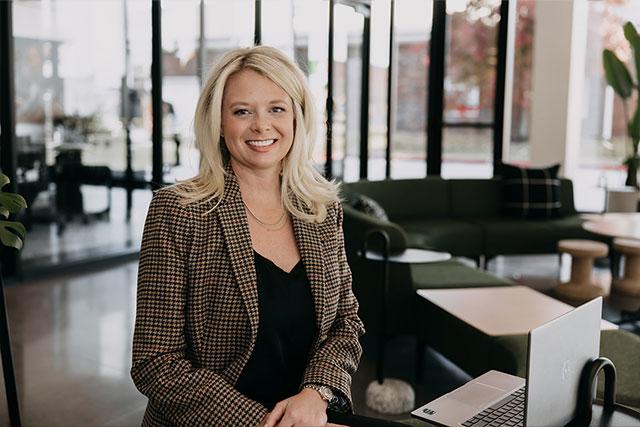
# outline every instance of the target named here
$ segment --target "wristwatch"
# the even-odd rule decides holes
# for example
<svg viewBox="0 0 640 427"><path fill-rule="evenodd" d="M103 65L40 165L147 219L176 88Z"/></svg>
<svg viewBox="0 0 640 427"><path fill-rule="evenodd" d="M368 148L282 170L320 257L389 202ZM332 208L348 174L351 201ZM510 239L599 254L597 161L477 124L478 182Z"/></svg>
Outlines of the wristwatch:
<svg viewBox="0 0 640 427"><path fill-rule="evenodd" d="M329 404L335 401L336 398L331 388L327 386L315 384L307 384L302 388L307 388L312 389L318 392L322 399Z"/></svg>

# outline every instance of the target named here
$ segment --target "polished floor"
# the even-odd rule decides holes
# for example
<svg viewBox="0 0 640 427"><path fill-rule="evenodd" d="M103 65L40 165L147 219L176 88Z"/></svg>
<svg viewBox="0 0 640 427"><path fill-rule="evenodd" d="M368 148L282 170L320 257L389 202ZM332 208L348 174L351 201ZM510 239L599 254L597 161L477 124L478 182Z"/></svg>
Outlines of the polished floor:
<svg viewBox="0 0 640 427"><path fill-rule="evenodd" d="M130 262L114 268L8 285L6 294L24 426L134 426L140 424L146 400L135 388L129 377L130 355L135 308L136 262ZM490 270L542 289L552 286L567 270L566 262L559 274L557 257L553 256L499 258L488 266ZM423 402L456 387L468 378L466 374L431 352L426 363L425 385L416 388L417 402ZM409 337L396 339L387 347L389 375L411 381L414 377L413 366L414 343ZM364 341L365 354L354 380L353 389L356 411L365 415L376 416L364 406L364 390L374 378L372 342L367 337ZM609 306L606 315L614 321L619 314L619 302ZM605 282L611 279L606 268L598 269L598 278ZM0 406L0 424L8 425L6 408ZM628 309L640 308L640 301L625 300ZM638 324L627 327L638 333ZM407 418L405 414L390 418Z"/></svg>

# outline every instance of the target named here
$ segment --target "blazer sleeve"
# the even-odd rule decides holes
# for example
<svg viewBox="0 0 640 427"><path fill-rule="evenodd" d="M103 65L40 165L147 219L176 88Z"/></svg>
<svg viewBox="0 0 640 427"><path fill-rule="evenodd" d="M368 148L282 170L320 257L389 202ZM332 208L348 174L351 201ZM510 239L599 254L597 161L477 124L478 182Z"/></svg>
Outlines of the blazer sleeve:
<svg viewBox="0 0 640 427"><path fill-rule="evenodd" d="M327 336L311 356L304 374L302 385L311 384L320 384L328 386L339 392L339 396L346 398L346 402L340 402L338 406L332 409L352 412L351 389L351 378L357 368L362 353L362 349L358 339L364 332L363 324L357 315L358 303L352 291L352 277L345 253L343 227L343 213L341 203L337 201L333 208L336 216L336 234L337 266L326 266L326 268L338 268L339 280L339 292L338 305L335 319L328 332Z"/></svg>
<svg viewBox="0 0 640 427"><path fill-rule="evenodd" d="M187 209L179 203L178 196L168 190L161 190L154 195L148 212L143 235L138 274L137 307L133 344L131 376L138 390L148 397L153 407L159 410L164 418L175 425L257 425L268 411L262 405L244 396L222 377L211 370L196 366L186 356L188 352L185 334L185 316L188 280L188 254L193 232L193 224Z"/></svg>

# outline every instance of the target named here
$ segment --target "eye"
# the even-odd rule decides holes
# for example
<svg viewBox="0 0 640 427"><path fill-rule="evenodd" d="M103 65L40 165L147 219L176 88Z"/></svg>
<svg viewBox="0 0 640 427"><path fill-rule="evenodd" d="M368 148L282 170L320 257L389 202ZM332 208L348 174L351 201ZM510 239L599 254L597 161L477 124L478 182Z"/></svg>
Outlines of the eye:
<svg viewBox="0 0 640 427"><path fill-rule="evenodd" d="M238 109L233 112L234 115L238 116L242 116L246 115L250 113L249 110L245 109Z"/></svg>
<svg viewBox="0 0 640 427"><path fill-rule="evenodd" d="M272 112L278 113L286 111L284 107L282 107L276 106L272 108Z"/></svg>

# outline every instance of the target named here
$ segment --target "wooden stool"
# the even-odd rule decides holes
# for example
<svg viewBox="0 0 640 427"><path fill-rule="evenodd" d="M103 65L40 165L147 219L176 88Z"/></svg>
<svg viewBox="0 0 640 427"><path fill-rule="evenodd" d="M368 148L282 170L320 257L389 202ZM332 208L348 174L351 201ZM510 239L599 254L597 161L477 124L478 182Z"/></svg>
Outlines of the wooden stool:
<svg viewBox="0 0 640 427"><path fill-rule="evenodd" d="M620 293L635 296L640 296L640 241L631 239L616 238L613 245L614 249L625 256L624 278L614 278L612 285L612 289Z"/></svg>
<svg viewBox="0 0 640 427"><path fill-rule="evenodd" d="M558 295L574 301L586 301L605 294L605 290L601 287L596 285L592 277L592 271L595 258L603 257L608 254L608 246L604 243L588 240L574 239L576 240L560 240L558 243L558 249L560 253L567 253L572 256L571 275L569 282L562 283L556 287L555 292Z"/></svg>

